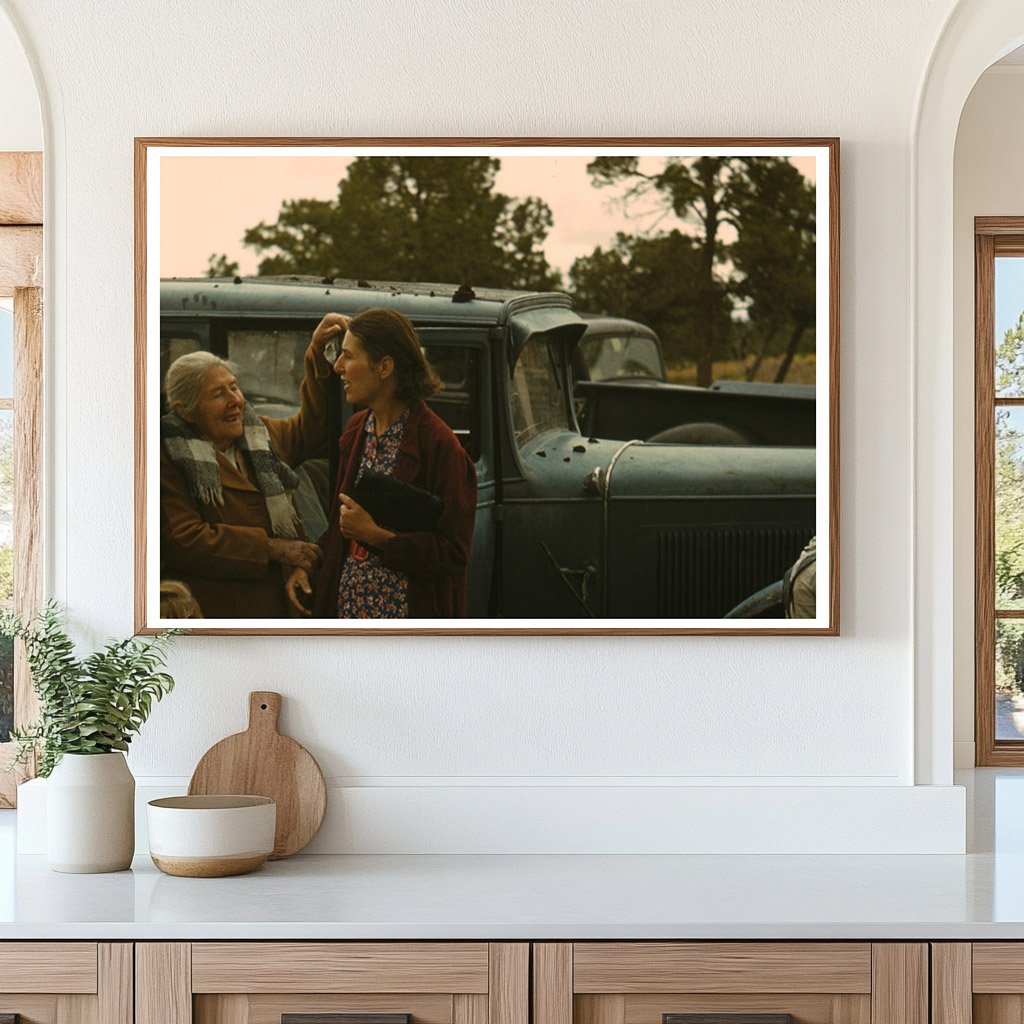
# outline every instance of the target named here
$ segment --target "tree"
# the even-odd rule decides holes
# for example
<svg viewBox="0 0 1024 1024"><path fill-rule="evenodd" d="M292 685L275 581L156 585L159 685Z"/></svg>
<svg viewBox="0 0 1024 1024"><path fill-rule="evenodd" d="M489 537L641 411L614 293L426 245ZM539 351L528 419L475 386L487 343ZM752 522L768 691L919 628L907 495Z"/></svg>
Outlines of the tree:
<svg viewBox="0 0 1024 1024"><path fill-rule="evenodd" d="M728 323L724 329L719 312L729 303L730 282L724 259L726 251L720 231L725 225L738 226L732 186L732 178L743 171L744 159L730 157L668 158L659 173L647 174L639 170L639 158L630 156L606 156L597 158L587 166L596 187L625 186L621 200L626 205L634 204L637 200L654 195L662 199L665 210L690 225L696 226L697 261L694 280L684 286L692 289L693 309L699 343L696 355L698 385L709 386L712 382L714 358L719 355L729 336Z"/></svg>
<svg viewBox="0 0 1024 1024"><path fill-rule="evenodd" d="M206 274L207 278L233 277L239 274L239 265L237 261L229 261L226 254L211 254L208 260L208 266Z"/></svg>
<svg viewBox="0 0 1024 1024"><path fill-rule="evenodd" d="M995 429L995 548L996 607L1014 606L1024 599L1024 426L1013 414L1018 411L999 406L996 410ZM1015 326L1007 330L996 351L996 390L999 395L1021 395L1024 391L1024 311Z"/></svg>
<svg viewBox="0 0 1024 1024"><path fill-rule="evenodd" d="M1019 608L1024 600L1024 424L1014 416L1020 411L1004 406L995 409L995 604L997 608ZM995 392L1002 397L1024 397L1024 311L1014 325L1005 331L995 353ZM1024 633L1018 622L999 619L996 623L996 640L998 656L997 681L1001 688L1020 688L1024 669Z"/></svg>
<svg viewBox="0 0 1024 1024"><path fill-rule="evenodd" d="M538 198L514 199L495 191L495 177L501 162L487 157L357 157L340 183L335 201L303 199L285 201L275 224L261 223L245 232L243 243L266 255L259 264L259 274L313 274L328 277L444 282L540 290L559 286L561 277L549 267L541 247L552 224L551 209Z"/></svg>
<svg viewBox="0 0 1024 1024"><path fill-rule="evenodd" d="M620 202L633 211L653 200L659 223L672 215L692 229L698 259L679 266L678 285L691 309L696 340L697 383L707 387L712 381L714 360L726 354L729 341L739 339L747 344L751 333L757 338L754 371L784 329L789 331L776 381L784 380L802 339L815 320L815 192L786 158L766 156L734 157L667 158L658 173L642 173L638 157L597 157L587 168L596 187L621 186ZM721 311L745 308L753 329L731 322Z"/></svg>
<svg viewBox="0 0 1024 1024"><path fill-rule="evenodd" d="M746 159L742 174L735 174L730 181L730 197L735 211L738 235L728 251L739 277L734 287L736 294L749 303L747 314L761 342L747 377L752 380L779 333L788 328L788 336L775 382L784 381L804 335L814 325L816 308L816 244L814 188L789 161L775 156Z"/></svg>

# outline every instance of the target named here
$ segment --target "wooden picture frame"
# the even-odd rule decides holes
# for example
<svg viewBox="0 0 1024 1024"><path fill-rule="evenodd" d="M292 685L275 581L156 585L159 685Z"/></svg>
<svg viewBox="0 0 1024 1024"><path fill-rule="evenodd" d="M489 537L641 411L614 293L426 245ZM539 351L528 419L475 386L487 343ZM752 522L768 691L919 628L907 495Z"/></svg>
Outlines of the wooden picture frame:
<svg viewBox="0 0 1024 1024"><path fill-rule="evenodd" d="M175 624L201 634L839 635L839 141L833 138L457 139L138 138L136 144L136 630L146 634ZM239 385L263 421L297 414L303 350L320 317L330 311L351 315L371 306L407 313L446 387L434 400L473 462L478 480L476 522L465 587L459 595L460 538L386 540L369 554L401 566L408 583L407 618L304 617L287 607L266 617L253 591L220 587L239 566L211 557L207 541L228 513L195 497L195 464L172 463L160 429L205 441L194 417L175 422L160 388L168 365L180 355L203 350L237 361ZM205 227L223 219L265 173L286 181L243 225L246 245L264 255L258 275L248 274L236 226L206 242ZM350 407L338 398L330 429L312 520L331 526L336 517L335 439ZM160 579L183 579L200 594L201 621L160 603ZM708 387L718 373L752 373L768 359L776 362L784 384L733 381ZM804 608L782 581L799 560L803 587L816 564L817 581ZM309 353L306 381L334 381L320 341ZM338 571L328 540L319 591L331 603ZM595 314L583 319L564 290L567 280ZM337 192L310 196L320 167ZM785 383L797 364L810 375L808 385ZM810 538L817 538L817 562L800 556ZM222 458L208 457L228 487ZM206 250L175 248L185 236ZM462 499L447 491L446 511Z"/></svg>

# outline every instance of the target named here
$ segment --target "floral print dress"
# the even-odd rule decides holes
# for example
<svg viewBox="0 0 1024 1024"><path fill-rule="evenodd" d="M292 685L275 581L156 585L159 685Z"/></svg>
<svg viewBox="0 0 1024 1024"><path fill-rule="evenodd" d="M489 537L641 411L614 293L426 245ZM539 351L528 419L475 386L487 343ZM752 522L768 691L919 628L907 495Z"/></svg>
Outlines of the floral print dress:
<svg viewBox="0 0 1024 1024"><path fill-rule="evenodd" d="M382 565L379 554L354 541L349 541L348 554L344 563L339 585L337 613L339 618L408 618L408 576ZM383 434L377 437L374 415L370 413L366 422L362 453L356 483L367 470L385 474L393 474L408 415L407 409Z"/></svg>

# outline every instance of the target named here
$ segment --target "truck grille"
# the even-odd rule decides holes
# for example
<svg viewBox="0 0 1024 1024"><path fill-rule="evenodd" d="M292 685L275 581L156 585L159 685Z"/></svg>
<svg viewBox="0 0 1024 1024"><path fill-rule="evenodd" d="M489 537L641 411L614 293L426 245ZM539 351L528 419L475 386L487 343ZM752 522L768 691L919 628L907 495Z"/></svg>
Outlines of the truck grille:
<svg viewBox="0 0 1024 1024"><path fill-rule="evenodd" d="M743 600L764 587L782 578L813 534L814 526L785 528L767 527L719 528L689 532L663 532L658 535L658 616L677 618L721 618Z"/></svg>

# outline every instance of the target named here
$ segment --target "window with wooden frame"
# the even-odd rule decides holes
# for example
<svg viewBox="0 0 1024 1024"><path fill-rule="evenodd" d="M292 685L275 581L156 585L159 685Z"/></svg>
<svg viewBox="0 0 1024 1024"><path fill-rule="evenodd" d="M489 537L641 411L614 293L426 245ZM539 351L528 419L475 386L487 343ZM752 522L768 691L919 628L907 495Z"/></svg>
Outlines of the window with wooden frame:
<svg viewBox="0 0 1024 1024"><path fill-rule="evenodd" d="M41 524L42 306L42 156L38 153L0 153L0 607L12 607L24 617L33 616L40 606L42 586ZM23 650L0 642L0 807L15 805L17 784L32 770L4 771L16 750L10 741L10 728L32 721L37 711Z"/></svg>

